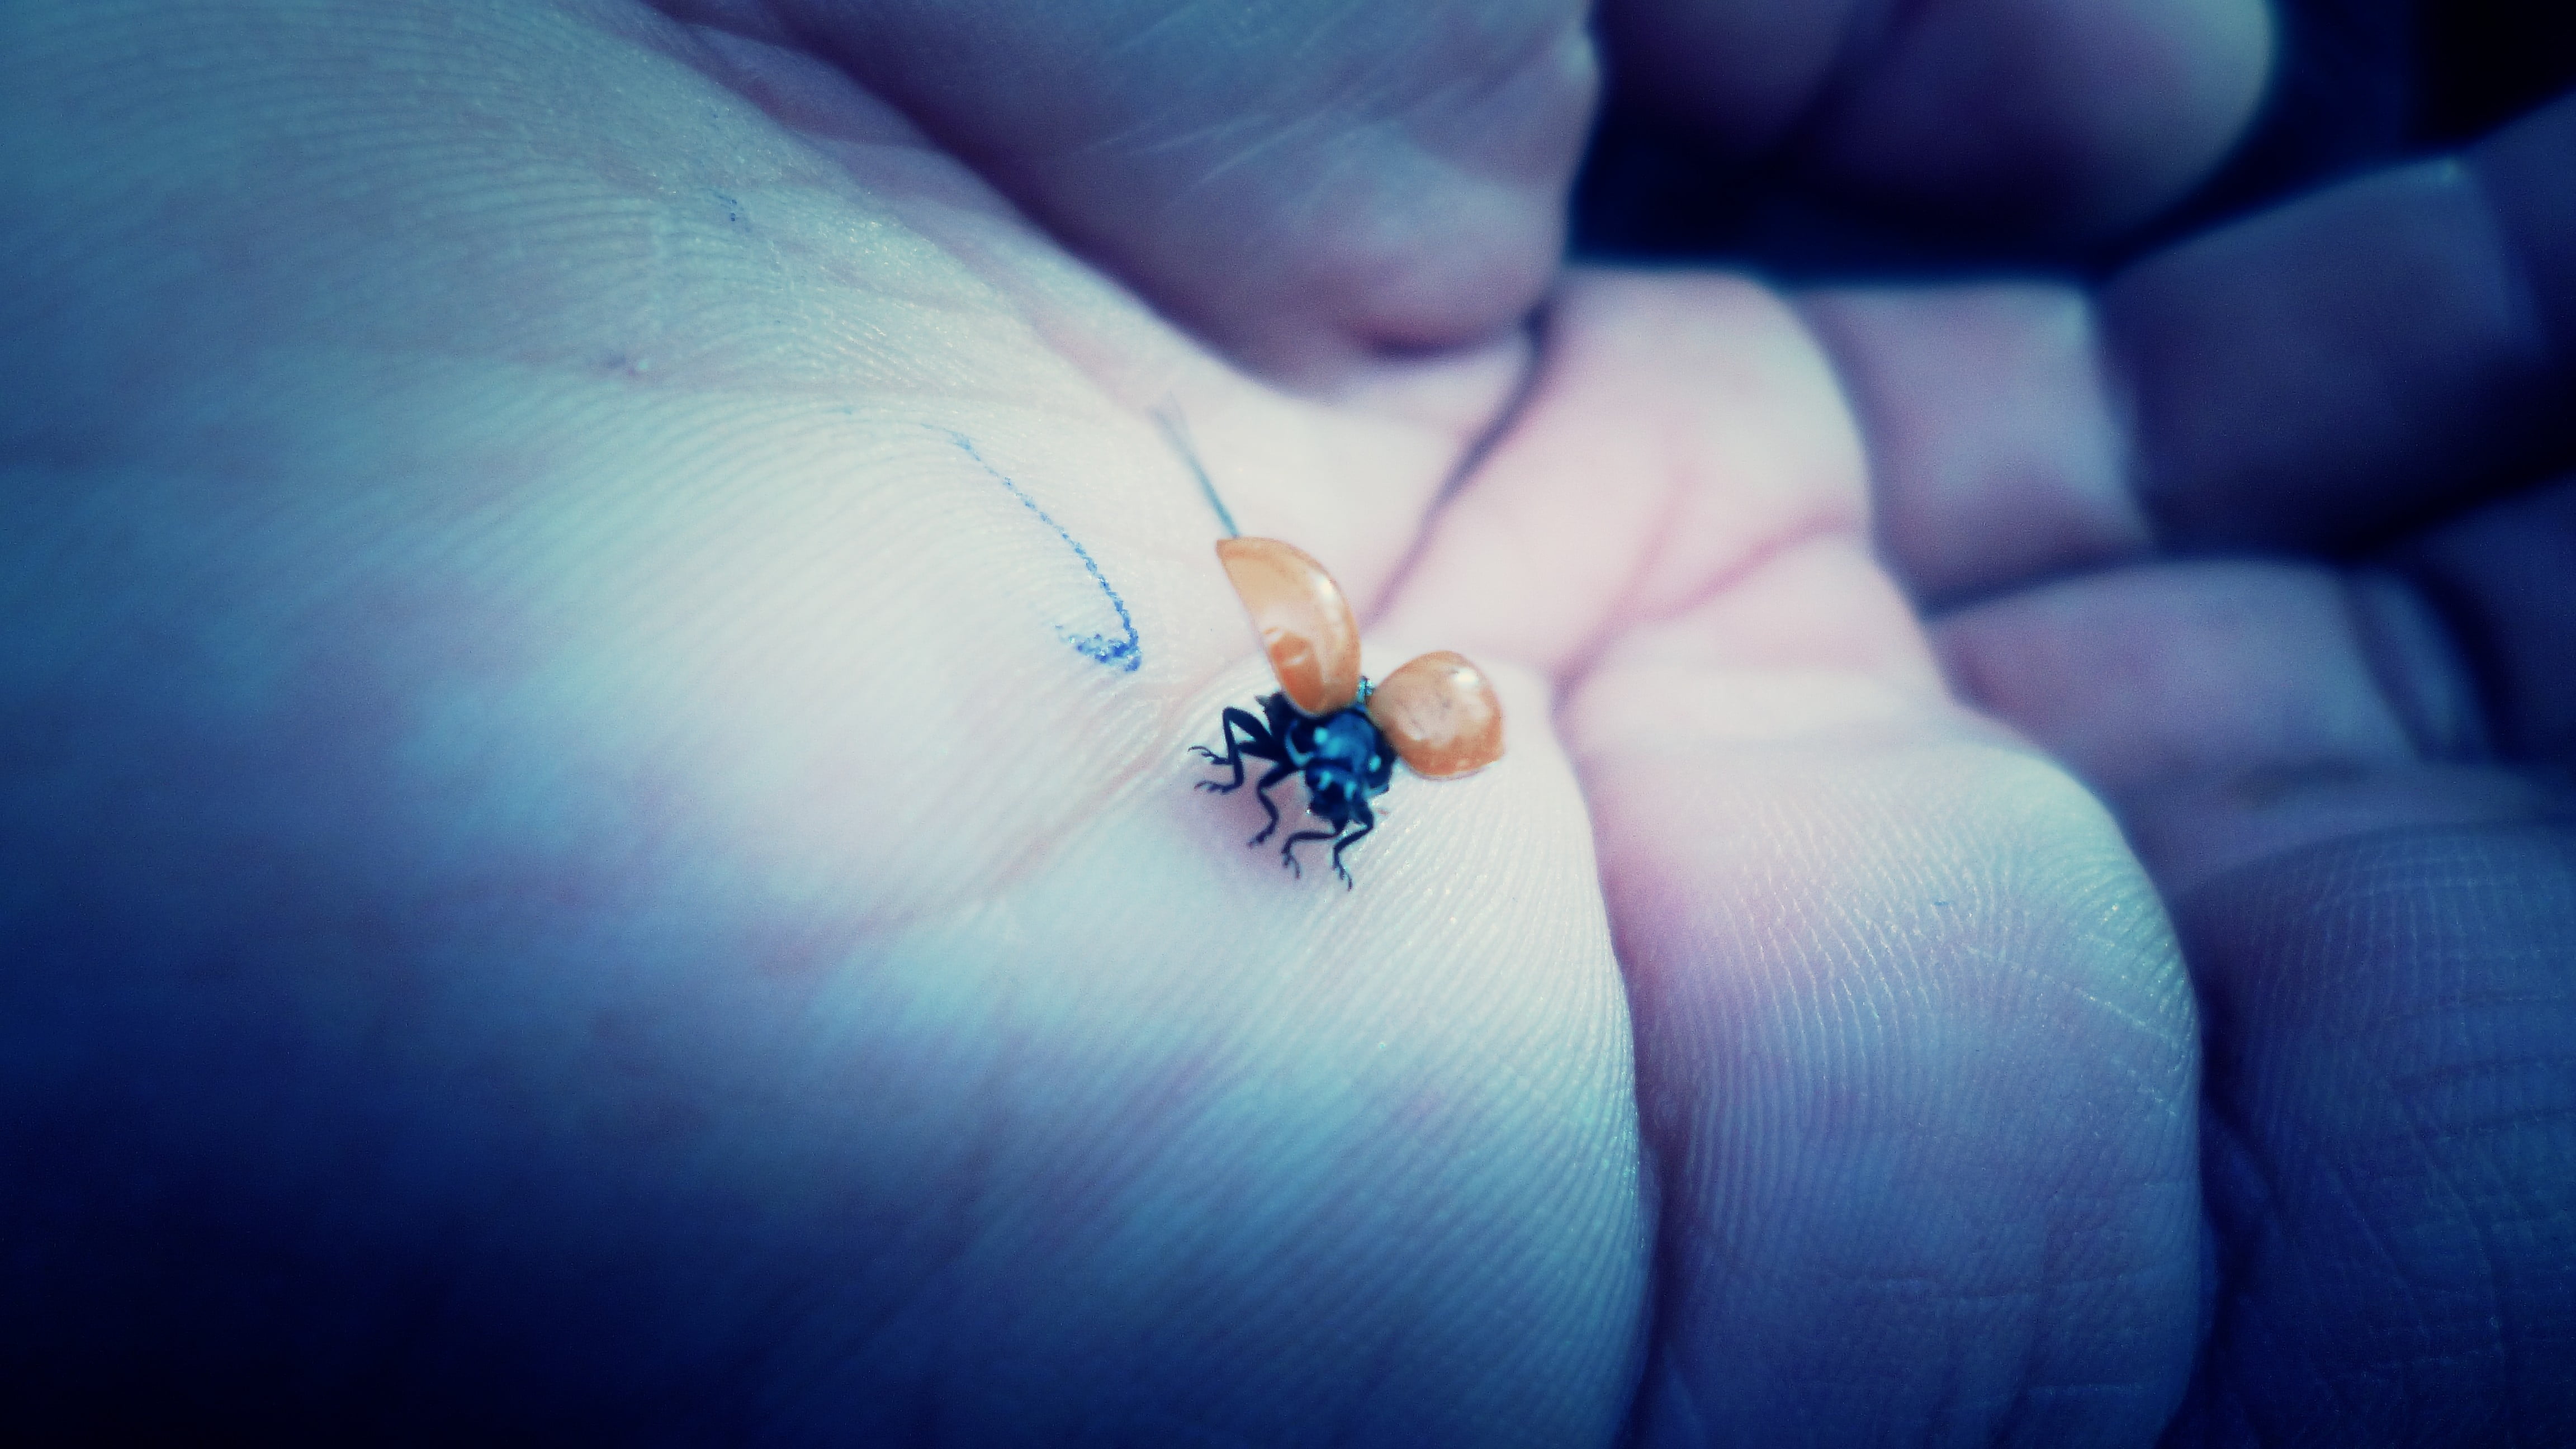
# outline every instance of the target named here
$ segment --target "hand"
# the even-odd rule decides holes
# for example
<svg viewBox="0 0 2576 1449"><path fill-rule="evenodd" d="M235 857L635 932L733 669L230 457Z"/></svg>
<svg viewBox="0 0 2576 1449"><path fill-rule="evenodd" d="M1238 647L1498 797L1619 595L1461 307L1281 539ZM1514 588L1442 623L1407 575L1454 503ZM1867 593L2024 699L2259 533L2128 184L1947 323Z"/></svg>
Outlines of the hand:
<svg viewBox="0 0 2576 1449"><path fill-rule="evenodd" d="M44 1370L37 1410L309 1426L804 1436L1364 1438L1565 1443L1611 1436L1647 1361L1646 1423L1752 1396L1751 1407L2117 1438L2183 1391L2199 1280L2187 996L2152 894L2109 820L2064 772L1950 704L1902 597L1869 561L1859 433L1794 313L1742 283L1589 281L1566 293L1521 421L1425 532L1444 478L1503 407L1524 354L1509 341L1403 364L1372 353L1466 339L1516 313L1540 278L1586 86L1566 16L1521 16L1316 124L1289 68L1166 24L1093 65L1099 34L943 35L929 7L863 30L833 12L685 27L608 11L337 25L51 18L13 50L25 176L13 400L11 750L10 1024L15 1198L12 1361ZM1378 608L1372 647L1482 650L1513 707L1513 758L1468 786L1402 785L1348 895L1237 847L1257 809L1193 795L1184 747L1260 686L1188 477L1139 418L1175 397L1246 526L1308 545ZM1304 402L1227 369L1055 249L1067 237L1175 314L1332 400ZM1010 55L1011 85L900 97L938 146L871 96L957 53ZM1484 203L1483 252L1435 266L1391 226ZM1272 36L1300 56L1413 54L1396 20ZM1498 114L1564 116L1518 136L1442 106L1504 72ZM139 1369L171 1398L107 1397Z"/></svg>
<svg viewBox="0 0 2576 1449"><path fill-rule="evenodd" d="M1628 1410L1648 1269L1626 1017L1576 782L1551 740L1544 682L1503 668L1517 753L1472 785L1400 789L1349 890L1245 846L1258 806L1194 793L1221 709L1267 688L1195 482L1148 417L1176 401L1243 523L1320 553L1363 600L1382 593L1443 481L1510 394L1528 351L1510 329L1548 278L1591 87L1577 9L1317 19L1285 8L1247 39L1232 11L982 13L942 4L678 19L617 7L16 7L7 54L8 222L6 809L7 1356L17 1420L85 1437L1025 1440L1303 1437L1329 1425L1409 1440L1605 1440ZM1237 372L1056 240L1153 282L1157 301L1339 399L1308 401ZM897 110L873 90L965 64Z"/></svg>
<svg viewBox="0 0 2576 1449"><path fill-rule="evenodd" d="M2576 101L2563 101L2463 158L2388 170L2144 260L2099 295L2049 283L1823 291L1799 299L1852 395L1871 452L1878 551L1923 606L1952 687L2045 745L2115 806L2182 930L2209 1055L2201 1107L2209 1253L2200 1348L2169 1442L2546 1442L2568 1433L2575 1193L2566 947L2576 936L2567 769L2576 705L2559 677L2576 634L2568 566L2576 500L2565 399L2576 376L2576 229L2563 159L2576 143ZM1975 1354L1928 1335L1905 1351L1834 1326L1899 1320L1831 1308L1806 1340L1784 1332L1776 1302L1826 1301L1829 1272L1770 1297L1737 1256L1666 1233L1667 1294L1708 1286L1661 1339L1666 1395L1651 1377L1640 1421L1682 1443L1712 1424L1758 1439L1785 1420L1831 1443L1918 1432L1879 1405ZM1658 1080L1655 986L1676 979L1690 1002L1734 1001L1741 952L1714 931L1656 957L1634 947L1616 868L1606 872L1639 1000L1641 1081ZM1683 1101L1648 1143L1668 1160L1769 1161L1723 1090ZM1765 1215L1761 1184L1712 1195L1738 1240L1773 1249L1815 1220L1811 1205ZM2102 1386L2060 1395L2028 1382L1989 1419L2055 1442L2082 1411L2031 1432L2036 1415L2107 1397ZM1700 52L1668 43L1639 52L1724 101L1714 69L1762 65L1764 49ZM1909 205L1979 194L1943 168L1937 143ZM1771 165L1792 191L1832 192L1808 146ZM2141 1316L2092 1318L2086 1330L2144 1345ZM1686 780L1666 771L1652 785L1676 812L1692 808ZM2027 171L2005 187L2043 210L2052 190ZM1710 487L1723 495L1772 470L1736 466ZM1671 1061L1704 1049L1704 1031L1675 1033ZM1984 219L2047 226L2048 217L2004 208ZM2029 157L2006 145L1981 153L2004 168ZM1745 1351L1790 1345L1749 1373Z"/></svg>
<svg viewBox="0 0 2576 1449"><path fill-rule="evenodd" d="M1854 380L1883 479L1882 538L1920 596L1955 602L1936 627L1949 674L1967 696L2026 730L2111 800L2167 898L2193 970L2206 1042L2202 1176L2215 1252L2209 1337L2173 1442L2548 1442L2570 1431L2576 1208L2576 997L2565 962L2576 933L2576 814L2567 775L2576 714L2564 663L2576 641L2576 438L2564 403L2576 378L2576 197L2563 160L2576 145L2576 100L2564 100L2466 153L2358 179L2146 259L2093 299L2042 287L1817 297L1811 305Z"/></svg>

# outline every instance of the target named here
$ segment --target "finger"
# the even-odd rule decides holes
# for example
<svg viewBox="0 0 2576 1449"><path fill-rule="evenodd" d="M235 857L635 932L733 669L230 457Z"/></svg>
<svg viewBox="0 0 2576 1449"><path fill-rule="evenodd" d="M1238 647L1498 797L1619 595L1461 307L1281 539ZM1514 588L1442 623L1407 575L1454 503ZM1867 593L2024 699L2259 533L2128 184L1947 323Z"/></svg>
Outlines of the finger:
<svg viewBox="0 0 2576 1449"><path fill-rule="evenodd" d="M1954 679L1968 698L1999 713L2102 788L2120 797L2175 783L2292 760L2399 761L2417 756L2408 717L2382 687L2380 667L2401 670L2433 752L2464 749L2475 726L2475 701L2419 611L2406 613L2376 652L2356 617L2367 604L2328 568L2291 565L2210 562L2139 567L2059 583L1958 612L1942 621L1937 633ZM2420 652L2437 667L2414 668Z"/></svg>
<svg viewBox="0 0 2576 1449"><path fill-rule="evenodd" d="M2083 5L2054 0L1955 0L1906 8L1844 4L1784 9L1729 0L1624 0L1605 9L1603 31L1622 82L1655 106L1702 128L1731 153L1751 159L1784 150L1798 179L1841 198L1947 221L2047 233L2096 233L2128 225L2170 202L2214 165L2251 118L2269 65L2274 36L2267 7L2249 0Z"/></svg>
<svg viewBox="0 0 2576 1449"><path fill-rule="evenodd" d="M2047 1443L2144 1438L2176 1399L2188 1370L2199 1259L2189 1114L2194 1059L2188 999L2157 901L2104 812L2065 774L1922 693L1863 670L1722 663L1750 652L1719 619L1691 620L1692 639L1645 638L1589 674L1567 711L1602 847L1602 876L1637 1019L1641 1102L1662 1188L1656 1345L1639 1412L1646 1443L1873 1442L1941 1421L1980 1441L2026 1432Z"/></svg>
<svg viewBox="0 0 2576 1449"><path fill-rule="evenodd" d="M1377 349L1425 349L1476 339L1508 325L1538 297L1559 255L1562 204L1588 121L1596 79L1581 5L1552 0L1429 12L1403 7L1210 7L1171 3L1013 7L1005 18L937 3L892 6L786 0L772 23L886 97L1059 236L1222 345L1286 371L1321 378ZM731 6L675 6L741 25Z"/></svg>
<svg viewBox="0 0 2576 1449"><path fill-rule="evenodd" d="M2378 571L2348 576L2314 566L2208 562L2144 566L2072 580L1964 610L1940 622L1935 635L1951 678L1965 697L2022 730L2113 800L2141 854L2170 893L2293 847L2383 829L2549 820L2566 804L2545 782L2493 765L2477 682L2440 617L2402 577Z"/></svg>
<svg viewBox="0 0 2576 1449"><path fill-rule="evenodd" d="M2066 582L1965 611L1942 623L1938 638L1963 692L2028 732L2107 791L2173 907L2207 1017L2203 1176L2217 1248L2213 1322L2189 1399L2168 1443L2236 1443L2306 1435L2461 1442L2562 1435L2571 1407L2563 1390L2576 1321L2554 1226L2570 1211L2566 1032L2576 1005L2554 943L2576 928L2576 865L2564 795L2483 763L2472 681L2430 610L2391 574L2343 578L2314 567L2209 563L2135 568Z"/></svg>
<svg viewBox="0 0 2576 1449"><path fill-rule="evenodd" d="M1428 639L1467 639L1559 673L1565 738L1579 761L1635 1016L1639 1089L1662 1202L1654 1345L1636 1421L1648 1442L1861 1442L1905 1436L1938 1417L1975 1439L2027 1422L2048 1440L2111 1436L2160 1421L2187 1373L2198 1260L2191 1158L2189 1006L2153 896L2102 811L2070 779L1945 701L1905 601L1867 557L1856 440L1812 345L1777 299L1727 278L1578 277L1550 313L1541 376L1527 409L1436 524L1389 612Z"/></svg>
<svg viewBox="0 0 2576 1449"><path fill-rule="evenodd" d="M2354 180L2148 258L2114 281L2102 298L2104 333L2133 398L2139 492L2171 538L2186 544L2352 545L2461 508L2570 456L2576 429L2564 401L2576 379L2576 175L2563 162L2576 143L2576 98L2548 108L2463 154Z"/></svg>
<svg viewBox="0 0 2576 1449"><path fill-rule="evenodd" d="M2035 284L1823 290L1801 296L1801 309L1831 350L1860 422L1871 460L1876 546L1918 601L1931 604L2144 552L2151 542L2150 527L2131 490L2127 435L2102 354L2097 315L2088 296L2074 287Z"/></svg>
<svg viewBox="0 0 2576 1449"><path fill-rule="evenodd" d="M1918 599L1938 605L2012 583L2140 555L2154 533L2184 545L2236 542L2348 547L2425 518L2460 511L2496 488L2521 483L2576 443L2559 401L2569 384L2576 261L2561 242L2576 224L2551 212L2576 194L2542 153L2576 121L2575 102L2492 139L2460 165L2434 163L2327 191L2137 265L2094 304L2074 290L2032 285L1818 290L1800 306L1832 350L1870 444L1880 547Z"/></svg>

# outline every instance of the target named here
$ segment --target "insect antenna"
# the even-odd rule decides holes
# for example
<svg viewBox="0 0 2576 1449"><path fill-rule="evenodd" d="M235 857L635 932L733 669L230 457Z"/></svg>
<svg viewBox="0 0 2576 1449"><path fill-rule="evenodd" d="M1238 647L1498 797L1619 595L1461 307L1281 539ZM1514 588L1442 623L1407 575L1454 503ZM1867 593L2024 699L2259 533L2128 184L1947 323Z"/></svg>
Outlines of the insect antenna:
<svg viewBox="0 0 2576 1449"><path fill-rule="evenodd" d="M1154 409L1152 415L1168 440L1187 465L1230 538L1241 536L1239 529L1197 456L1191 443L1186 423L1175 401L1167 399Z"/></svg>

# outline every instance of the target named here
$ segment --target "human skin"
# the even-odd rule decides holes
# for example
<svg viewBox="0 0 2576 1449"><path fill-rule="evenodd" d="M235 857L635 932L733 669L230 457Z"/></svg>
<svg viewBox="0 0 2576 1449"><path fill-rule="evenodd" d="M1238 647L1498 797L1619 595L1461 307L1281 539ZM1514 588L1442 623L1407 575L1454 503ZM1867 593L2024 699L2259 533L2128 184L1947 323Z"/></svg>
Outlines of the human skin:
<svg viewBox="0 0 2576 1449"><path fill-rule="evenodd" d="M2520 761L2564 751L2560 714L2434 690L2486 754L2408 724L2323 566L2157 563L2157 530L2224 537L2165 437L2112 404L2093 339L2140 351L2272 254L2177 252L2095 298L2047 288L1783 297L1739 276L1578 274L1540 301L1592 81L1576 14L1542 5L1415 20L1355 9L1200 35L1187 12L1062 9L961 30L937 8L638 11L580 7L16 7L8 13L6 650L5 1158L12 1396L37 1418L370 1435L1003 1442L2147 1441L2385 1420L2357 1383L2466 1438L2564 1425L2571 903L2564 827ZM1192 792L1218 711L1266 687L1189 471L1148 418L1173 403L1245 530L1297 541L1362 601L1372 672L1443 646L1472 654L1504 692L1513 753L1467 782L1399 781L1349 890L1243 846L1259 808ZM2419 573L2475 590L2526 534L2476 517L2424 535ZM2500 642L2565 628L2566 595L2527 582L2495 603ZM2245 779L2372 783L2320 810L2247 810ZM2086 214L2147 210L2211 158L2206 142ZM2324 642L2276 669L2278 628ZM1983 345L1992 367L1907 367Z"/></svg>

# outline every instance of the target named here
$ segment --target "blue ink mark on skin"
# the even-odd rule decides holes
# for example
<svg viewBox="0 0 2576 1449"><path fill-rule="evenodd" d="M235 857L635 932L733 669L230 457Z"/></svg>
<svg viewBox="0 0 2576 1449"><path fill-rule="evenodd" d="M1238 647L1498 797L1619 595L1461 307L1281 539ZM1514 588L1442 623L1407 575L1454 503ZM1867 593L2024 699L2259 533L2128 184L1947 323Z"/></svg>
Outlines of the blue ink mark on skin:
<svg viewBox="0 0 2576 1449"><path fill-rule="evenodd" d="M1124 639L1114 640L1101 633L1074 634L1057 625L1058 635L1080 653L1100 664L1133 673L1141 666L1141 642L1128 609L1086 549L1005 474L985 460L969 439L953 430L940 430L998 481L1033 514L1064 541L1114 609L1126 634Z"/></svg>

